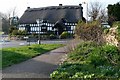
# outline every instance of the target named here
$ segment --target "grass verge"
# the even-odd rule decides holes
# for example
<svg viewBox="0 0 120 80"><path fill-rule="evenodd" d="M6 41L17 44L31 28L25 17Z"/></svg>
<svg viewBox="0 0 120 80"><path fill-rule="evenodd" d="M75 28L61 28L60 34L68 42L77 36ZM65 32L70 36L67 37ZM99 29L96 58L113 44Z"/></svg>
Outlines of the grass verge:
<svg viewBox="0 0 120 80"><path fill-rule="evenodd" d="M50 75L51 78L57 80L57 79L66 80L70 79L71 80L73 79L77 80L81 79L81 78L89 80L93 80L93 79L93 78L97 78L98 79L101 78L109 78L111 80L115 79L116 80L120 79L120 52L117 47L116 47L112 45L101 45L101 46L96 44L92 42L87 42L79 44L77 48L72 52L67 55L67 58L65 62L61 65L60 66L59 68ZM94 80L97 80L95 79Z"/></svg>
<svg viewBox="0 0 120 80"><path fill-rule="evenodd" d="M44 53L57 48L63 46L62 44L45 44L37 45L39 44L35 44L30 46L25 46L13 48L3 48L2 51L2 68L4 68L10 66L14 64L16 64L29 59Z"/></svg>

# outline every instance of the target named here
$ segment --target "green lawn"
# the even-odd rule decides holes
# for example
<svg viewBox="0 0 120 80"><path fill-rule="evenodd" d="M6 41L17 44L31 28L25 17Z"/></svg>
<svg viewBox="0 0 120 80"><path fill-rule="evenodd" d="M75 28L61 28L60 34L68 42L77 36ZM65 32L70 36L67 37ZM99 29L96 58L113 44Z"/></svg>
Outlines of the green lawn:
<svg viewBox="0 0 120 80"><path fill-rule="evenodd" d="M18 47L14 48L3 48L2 51L2 68L4 68L10 66L14 64L16 64L29 59L44 53L57 48L63 46L62 44L44 44L40 45L36 44L35 45L27 46Z"/></svg>

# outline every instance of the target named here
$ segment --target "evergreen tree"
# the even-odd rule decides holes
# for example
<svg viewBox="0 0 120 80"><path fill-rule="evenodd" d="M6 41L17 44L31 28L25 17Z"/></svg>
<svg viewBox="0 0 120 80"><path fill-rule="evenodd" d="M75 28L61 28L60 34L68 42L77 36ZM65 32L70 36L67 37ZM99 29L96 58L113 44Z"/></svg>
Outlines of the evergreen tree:
<svg viewBox="0 0 120 80"><path fill-rule="evenodd" d="M113 5L108 5L108 20L111 25L114 21L120 21L120 2L117 3Z"/></svg>

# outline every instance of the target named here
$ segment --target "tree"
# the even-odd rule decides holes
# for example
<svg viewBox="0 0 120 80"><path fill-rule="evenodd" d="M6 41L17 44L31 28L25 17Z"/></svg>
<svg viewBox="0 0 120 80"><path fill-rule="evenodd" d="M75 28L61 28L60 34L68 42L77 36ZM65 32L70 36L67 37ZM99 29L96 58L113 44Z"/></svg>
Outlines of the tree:
<svg viewBox="0 0 120 80"><path fill-rule="evenodd" d="M119 2L113 5L108 5L107 9L108 7L108 20L111 25L113 25L111 24L115 21L120 21L120 3Z"/></svg>
<svg viewBox="0 0 120 80"><path fill-rule="evenodd" d="M88 13L89 17L91 17L93 21L98 20L102 21L103 22L104 20L104 23L107 19L107 14L105 13L107 13L105 8L104 8L100 2L94 2L90 3L90 8L88 9Z"/></svg>
<svg viewBox="0 0 120 80"><path fill-rule="evenodd" d="M13 26L17 26L17 22L19 19L17 16L17 12L16 7L15 7L11 9L6 13L1 13L0 11L0 17L2 20L2 31L7 34L9 33L9 28Z"/></svg>
<svg viewBox="0 0 120 80"><path fill-rule="evenodd" d="M6 13L7 18L9 21L9 25L12 26L17 26L17 22L19 19L17 15L18 14L16 8L16 7L12 8Z"/></svg>
<svg viewBox="0 0 120 80"><path fill-rule="evenodd" d="M5 33L6 35L8 33L9 23L8 19L7 19L6 15L0 12L1 25L1 31Z"/></svg>

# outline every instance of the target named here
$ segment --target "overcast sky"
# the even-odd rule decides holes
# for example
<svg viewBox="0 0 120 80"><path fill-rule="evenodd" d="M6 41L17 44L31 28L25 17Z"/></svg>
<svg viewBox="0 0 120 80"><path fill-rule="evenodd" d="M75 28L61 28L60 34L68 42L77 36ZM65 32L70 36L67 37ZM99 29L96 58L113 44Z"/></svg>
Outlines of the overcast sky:
<svg viewBox="0 0 120 80"><path fill-rule="evenodd" d="M27 8L28 6L32 8L44 7L49 6L58 6L59 4L68 5L78 5L83 2L86 1L89 3L89 2L100 1L104 4L103 5L107 7L108 4L114 4L118 2L120 0L0 0L0 12L5 13L9 12L10 10L15 8L16 6L17 15L20 17L24 12ZM84 8L86 8L84 4L83 7Z"/></svg>

